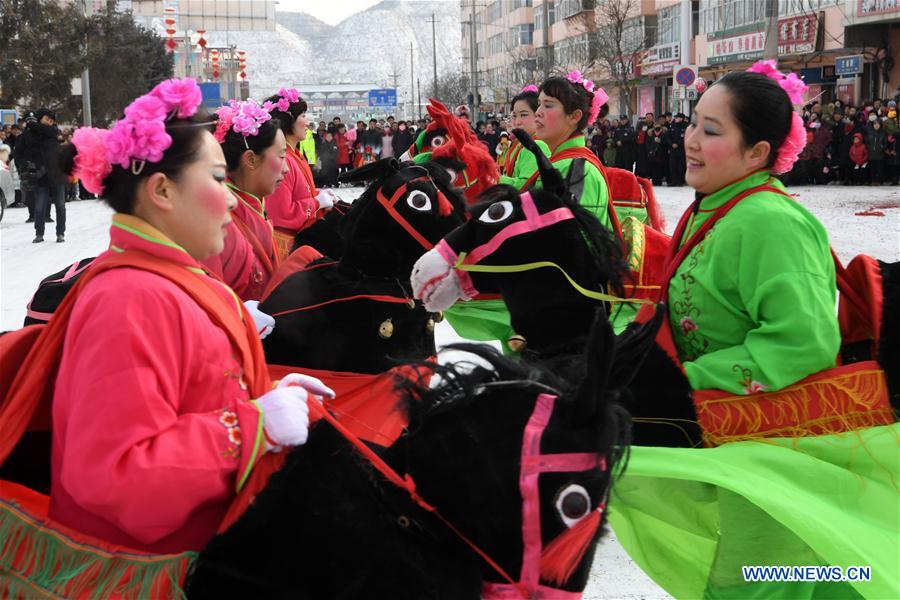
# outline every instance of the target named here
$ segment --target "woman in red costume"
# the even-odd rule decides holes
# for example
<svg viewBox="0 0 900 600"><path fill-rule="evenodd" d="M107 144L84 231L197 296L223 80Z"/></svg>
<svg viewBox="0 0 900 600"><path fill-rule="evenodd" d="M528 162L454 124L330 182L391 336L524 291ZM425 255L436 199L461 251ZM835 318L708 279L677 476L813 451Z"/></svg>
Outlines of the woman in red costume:
<svg viewBox="0 0 900 600"><path fill-rule="evenodd" d="M298 147L306 132L308 125L306 118L307 103L300 97L300 92L292 88L288 89L282 88L278 93L267 100L272 106L270 113L278 122L287 142L287 172L275 190L266 200L267 215L274 228L274 239L279 259L283 260L290 252L296 234L311 225L334 204L329 194L320 194L315 185L312 172L308 163Z"/></svg>
<svg viewBox="0 0 900 600"><path fill-rule="evenodd" d="M273 390L251 318L231 289L201 268L201 262L223 251L237 200L225 189L226 161L208 126L194 117L202 97L194 80L168 80L131 104L111 131L80 128L62 154L68 172L79 177L86 187L106 199L114 210L109 247L84 275L65 328L65 339L52 402L52 481L50 517L60 523L106 541L137 550L167 553L201 549L211 537L250 470L268 449L305 443L308 425L307 393L331 394L318 380L291 373Z"/></svg>
<svg viewBox="0 0 900 600"><path fill-rule="evenodd" d="M204 260L204 265L231 287L242 300L258 301L279 262L274 240L272 222L267 218L265 197L273 193L288 172L286 160L287 142L278 122L268 112L273 106L268 102L261 106L252 100L237 102L233 100L217 112L219 119L215 135L223 150L227 167L227 179L225 184L237 201L227 233L223 251Z"/></svg>

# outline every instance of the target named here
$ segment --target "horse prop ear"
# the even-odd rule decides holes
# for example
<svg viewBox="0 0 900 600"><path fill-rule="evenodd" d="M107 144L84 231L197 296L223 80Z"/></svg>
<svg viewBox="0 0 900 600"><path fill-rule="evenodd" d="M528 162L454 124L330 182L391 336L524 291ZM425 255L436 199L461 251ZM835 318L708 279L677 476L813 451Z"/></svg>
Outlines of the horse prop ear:
<svg viewBox="0 0 900 600"><path fill-rule="evenodd" d="M602 397L602 393L608 384L615 346L615 337L604 308L601 304L596 311L589 339L585 350L584 363L584 376L575 395L574 415L578 422L585 423L591 422L599 413L598 403Z"/></svg>
<svg viewBox="0 0 900 600"><path fill-rule="evenodd" d="M397 172L400 170L400 162L394 157L379 160L350 171L339 176L339 182L365 182L379 179Z"/></svg>
<svg viewBox="0 0 900 600"><path fill-rule="evenodd" d="M559 197L564 197L567 193L567 189L563 177L537 145L534 140L528 133L521 129L514 129L512 132L525 149L534 155L538 166L538 170L544 189Z"/></svg>

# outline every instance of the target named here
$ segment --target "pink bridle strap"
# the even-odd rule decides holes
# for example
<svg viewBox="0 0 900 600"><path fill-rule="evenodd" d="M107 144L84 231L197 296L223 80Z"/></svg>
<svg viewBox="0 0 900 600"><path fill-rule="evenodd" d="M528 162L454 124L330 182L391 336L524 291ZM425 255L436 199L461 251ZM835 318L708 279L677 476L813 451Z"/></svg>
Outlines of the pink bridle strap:
<svg viewBox="0 0 900 600"><path fill-rule="evenodd" d="M521 195L521 206L526 218L524 221L517 221L504 227L487 242L475 248L466 255L462 264L469 265L477 264L483 259L495 252L505 241L511 238L538 230L564 220L573 219L574 215L569 208L562 207L541 215L538 211L529 191ZM470 299L479 295L470 275L466 270L456 269L456 274L462 291ZM443 239L434 247L447 263L452 267L458 264L459 258L458 254Z"/></svg>
<svg viewBox="0 0 900 600"><path fill-rule="evenodd" d="M529 598L571 600L580 600L583 594L549 587L540 584L540 563L542 551L542 542L540 518L539 474L546 472L574 472L585 471L598 467L606 471L605 457L594 453L579 453L541 454L540 448L542 437L553 413L556 395L540 394L537 398L534 409L524 431L521 455L521 463L519 484L522 497L523 556L520 580L516 586L505 583L483 582L483 597L488 600L505 600L519 597L522 587L526 590Z"/></svg>
<svg viewBox="0 0 900 600"><path fill-rule="evenodd" d="M539 214L529 191L521 194L521 206L526 217L525 221L517 221L503 228L487 242L473 249L467 256L466 264L477 264L483 259L497 250L503 242L513 237L536 231L562 221L575 218L573 214L569 208L561 207L544 214Z"/></svg>

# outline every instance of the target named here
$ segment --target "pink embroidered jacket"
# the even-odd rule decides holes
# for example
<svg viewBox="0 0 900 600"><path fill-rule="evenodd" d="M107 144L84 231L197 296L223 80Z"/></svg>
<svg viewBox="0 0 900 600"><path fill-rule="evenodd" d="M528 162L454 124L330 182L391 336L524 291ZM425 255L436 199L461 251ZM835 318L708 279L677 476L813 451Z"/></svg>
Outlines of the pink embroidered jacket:
<svg viewBox="0 0 900 600"><path fill-rule="evenodd" d="M206 311L174 283L155 274L137 269L118 268L99 275L83 289L73 308L55 388L53 418L51 518L72 528L126 547L164 553L201 549L213 535L237 491L265 449L261 416L255 403L251 402L233 348L224 331L212 323ZM111 249L138 249L183 265L203 277L239 310L237 297L220 282L204 274L188 254L147 223L133 216L115 215L111 231Z"/></svg>
<svg viewBox="0 0 900 600"><path fill-rule="evenodd" d="M230 189L239 200L232 214L232 222L227 227L224 251L218 255L203 261L205 267L218 276L234 290L242 301L259 300L277 264L272 225L266 217L266 207L263 201L231 185ZM253 236L255 240L249 238L245 231Z"/></svg>
<svg viewBox="0 0 900 600"><path fill-rule="evenodd" d="M311 225L315 222L318 208L318 203L315 198L317 193L310 169L305 159L297 152L289 148L287 154L288 171L274 192L266 198L267 215L274 227L293 235Z"/></svg>

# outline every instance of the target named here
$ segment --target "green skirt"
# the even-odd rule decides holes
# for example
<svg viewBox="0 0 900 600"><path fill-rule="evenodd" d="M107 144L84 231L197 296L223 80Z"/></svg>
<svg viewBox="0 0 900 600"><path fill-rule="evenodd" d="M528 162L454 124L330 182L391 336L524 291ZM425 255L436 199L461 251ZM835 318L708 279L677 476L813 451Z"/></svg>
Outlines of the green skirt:
<svg viewBox="0 0 900 600"><path fill-rule="evenodd" d="M833 435L732 443L709 449L633 447L627 470L614 487L609 518L619 540L636 563L659 585L677 598L900 598L900 424ZM838 581L746 582L742 566L839 566L871 568L871 581Z"/></svg>
<svg viewBox="0 0 900 600"><path fill-rule="evenodd" d="M516 355L508 348L507 341L514 333L510 323L510 316L504 301L500 299L488 299L484 300L459 301L443 312L447 321L458 335L463 338L476 341L489 341L498 340L504 353L510 355Z"/></svg>

